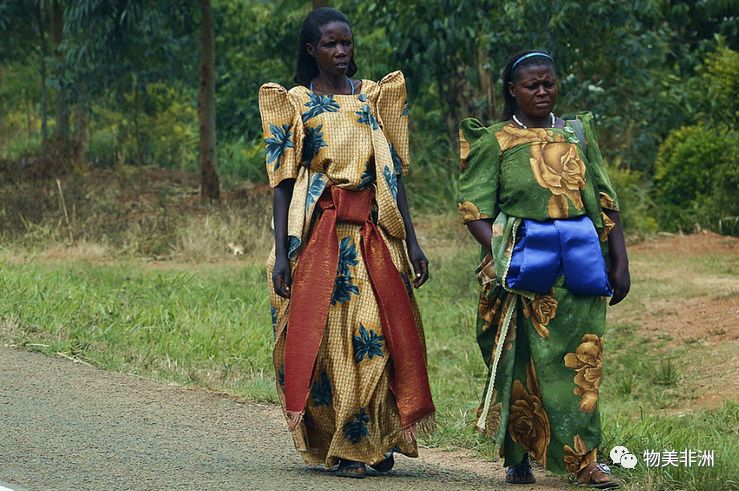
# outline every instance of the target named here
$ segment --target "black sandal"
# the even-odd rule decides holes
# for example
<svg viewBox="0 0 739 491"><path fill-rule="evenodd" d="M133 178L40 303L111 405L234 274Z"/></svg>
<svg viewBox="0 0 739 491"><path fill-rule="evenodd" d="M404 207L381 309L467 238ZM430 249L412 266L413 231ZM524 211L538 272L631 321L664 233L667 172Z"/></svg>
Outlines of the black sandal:
<svg viewBox="0 0 739 491"><path fill-rule="evenodd" d="M339 477L347 477L351 478L362 479L366 477L367 472L365 463L362 462L340 459L336 470L335 475Z"/></svg>
<svg viewBox="0 0 739 491"><path fill-rule="evenodd" d="M376 471L380 473L385 473L390 471L394 466L394 458L392 453L384 459L379 462L375 464L371 464L370 467Z"/></svg>
<svg viewBox="0 0 739 491"><path fill-rule="evenodd" d="M511 484L532 484L536 482L532 470L528 457L528 454L524 454L523 458L519 463L507 468L506 472L505 481Z"/></svg>

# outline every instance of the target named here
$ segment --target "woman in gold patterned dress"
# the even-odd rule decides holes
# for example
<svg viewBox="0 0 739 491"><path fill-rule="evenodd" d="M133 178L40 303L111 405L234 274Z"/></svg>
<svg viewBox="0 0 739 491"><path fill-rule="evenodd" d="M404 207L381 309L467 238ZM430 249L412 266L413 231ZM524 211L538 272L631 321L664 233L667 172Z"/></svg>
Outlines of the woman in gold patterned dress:
<svg viewBox="0 0 739 491"><path fill-rule="evenodd" d="M563 120L553 114L557 96L557 78L553 57L540 51L527 51L512 57L503 74L505 107L503 121L487 126L472 118L462 121L460 131L461 171L459 186L459 208L465 225L482 246L481 280L477 340L490 371L476 427L497 442L508 466L506 481L517 485L534 482L529 456L552 472L575 475L578 483L602 489L617 487L605 465L596 463L597 449L601 442L599 407L607 297L613 305L623 300L630 288L628 260L620 222L618 201L598 147L592 113L579 113L575 119Z"/></svg>
<svg viewBox="0 0 739 491"><path fill-rule="evenodd" d="M349 79L356 71L351 27L345 16L333 8L320 8L307 15L301 31L295 87L289 90L271 82L260 87L259 102L266 147L266 167L274 194L275 246L268 262L272 312L276 340L273 357L277 378L277 390L297 449L307 464L338 465L337 475L364 478L367 464L383 473L393 467L393 452L417 457L416 433L433 429L434 410L426 369L423 330L413 291L428 279L428 261L417 241L410 217L402 178L409 166L406 85L401 71L391 73L378 82Z"/></svg>

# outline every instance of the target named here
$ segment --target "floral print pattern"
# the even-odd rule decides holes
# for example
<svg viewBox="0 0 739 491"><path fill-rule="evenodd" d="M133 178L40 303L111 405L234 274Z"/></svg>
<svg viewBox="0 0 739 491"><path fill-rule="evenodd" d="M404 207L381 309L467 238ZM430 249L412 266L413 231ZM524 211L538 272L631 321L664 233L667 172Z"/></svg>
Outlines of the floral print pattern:
<svg viewBox="0 0 739 491"><path fill-rule="evenodd" d="M360 443L361 439L370 435L368 428L369 418L365 408L360 408L359 412L354 415L354 419L344 424L343 431L346 437L351 443L356 444Z"/></svg>
<svg viewBox="0 0 739 491"><path fill-rule="evenodd" d="M576 472L595 460L595 446L602 441L598 403L602 358L602 335L605 325L606 302L602 298L572 295L562 283L542 295L524 295L506 290L503 282L520 221L526 219L542 221L557 217L590 216L599 233L610 224L601 214L601 210L618 206L617 198L597 147L592 114L582 113L577 116L582 122L589 148L586 154L570 145L578 146L571 133L559 128L520 129L506 121L488 125L470 118L461 123L460 146L461 168L458 201L464 222L481 218L483 213L495 214L492 255L498 278L488 281L492 274L481 274L487 264L484 260L476 270L482 287L477 325L477 337L485 362L490 370L485 395L486 402L495 387L499 392L489 404L490 414L477 427L497 425L496 404L502 403L500 427L492 436L505 452L505 466L515 465L524 451L554 473ZM509 320L518 327L512 350L504 350L497 335L505 303L510 298L514 299L515 310ZM535 380L532 359L542 376ZM491 355L496 347L500 349L500 358ZM483 247L480 258L489 252Z"/></svg>
<svg viewBox="0 0 739 491"><path fill-rule="evenodd" d="M618 206L615 201L613 197L611 197L608 193L600 191L599 194L599 198L601 207L607 209L611 210L618 211Z"/></svg>
<svg viewBox="0 0 739 491"><path fill-rule="evenodd" d="M321 148L329 146L324 139L324 136L322 130L323 125L318 125L315 127L305 126L305 135L303 153L303 160L306 162L312 162L313 158L318 155Z"/></svg>
<svg viewBox="0 0 739 491"><path fill-rule="evenodd" d="M371 161L368 161L365 166L365 170L363 172L360 177L360 182L356 189L360 190L363 189L375 182L375 171Z"/></svg>
<svg viewBox="0 0 739 491"><path fill-rule="evenodd" d="M554 133L551 129L541 128L531 128L527 129L519 128L512 123L501 128L495 135L499 144L501 153L518 145L528 143L533 141L546 142L564 142L565 140L563 136Z"/></svg>
<svg viewBox="0 0 739 491"><path fill-rule="evenodd" d="M331 406L333 401L332 389L328 375L326 372L322 372L319 379L314 382L311 389L311 396L316 407L325 406Z"/></svg>
<svg viewBox="0 0 739 491"><path fill-rule="evenodd" d="M316 116L325 112L337 112L341 106L334 99L334 95L317 95L311 91L308 95L309 99L304 105L309 108L309 109L302 113L302 121L304 123Z"/></svg>
<svg viewBox="0 0 739 491"><path fill-rule="evenodd" d="M564 358L565 366L575 370L576 374L574 378L575 387L573 392L580 397L580 408L583 412L590 413L596 409L602 375L602 365L603 361L602 354L603 338L593 334L585 334L574 353L567 353Z"/></svg>
<svg viewBox="0 0 739 491"><path fill-rule="evenodd" d="M405 171L409 163L408 152L407 118L401 115L406 98L403 76L399 72L378 83L364 79L361 92L353 96L318 96L302 85L286 90L276 84L265 85L260 91L263 139L270 138L269 124L289 126L293 147L283 153L278 171L273 171L274 162L265 166L272 187L287 179L296 179L288 226L288 236L295 251L292 266L300 266L300 245L306 245L314 230L312 213L325 190L324 183L332 182L344 189L372 189L376 199L371 214L375 223L389 233L385 240L393 262L408 275L407 255L402 239L402 221L384 172L386 165L393 174ZM301 431L293 433L298 451L306 463L333 466L338 458L369 462L393 448L407 456L416 456L417 442L404 439L398 408L390 386L391 370L371 279L362 260L360 248L360 226L341 221L336 226L339 259L329 277L331 284L325 300L329 305L321 346L315 361L315 375L310 386ZM286 330L280 329L275 344L274 365L279 381L286 354ZM271 304L277 307L278 328L284 326L291 304L271 290ZM423 327L413 297L413 313L419 332ZM284 391L276 381L281 403L286 401Z"/></svg>
<svg viewBox="0 0 739 491"><path fill-rule="evenodd" d="M489 218L489 216L480 212L479 208L473 203L469 201L464 201L458 205L459 212L461 216L464 223L485 218Z"/></svg>
<svg viewBox="0 0 739 491"><path fill-rule="evenodd" d="M354 353L354 357L356 364L362 361L366 358L370 360L375 356L382 357L384 356L383 349L383 344L384 336L378 336L375 330L368 330L360 323L360 331L358 336L354 336L353 341Z"/></svg>
<svg viewBox="0 0 739 491"><path fill-rule="evenodd" d="M470 148L469 142L467 141L461 128L459 130L460 160L460 168L463 173L466 170L469 156Z"/></svg>
<svg viewBox="0 0 739 491"><path fill-rule="evenodd" d="M604 225L602 230L598 238L603 242L607 241L610 233L615 227L615 223L609 216L602 212L601 211L601 216Z"/></svg>
<svg viewBox="0 0 739 491"><path fill-rule="evenodd" d="M294 144L290 139L292 135L292 132L287 124L279 126L271 124L269 126L272 136L266 139L265 139L267 162L269 164L274 163L273 171L276 171L280 165L280 159L287 148L293 148Z"/></svg>
<svg viewBox="0 0 739 491"><path fill-rule="evenodd" d="M582 210L584 206L580 193L585 187L585 165L580 158L576 144L566 143L556 143L534 142L531 146L531 151L530 163L532 172L538 184L552 192L553 196L548 207L548 213L551 218L565 218L569 217L567 202L560 197L566 196L576 209Z"/></svg>
<svg viewBox="0 0 739 491"><path fill-rule="evenodd" d="M383 174L387 183L393 198L393 199L397 199L398 188L397 179L397 175L393 172L392 172L388 166L385 166Z"/></svg>
<svg viewBox="0 0 739 491"><path fill-rule="evenodd" d="M566 444L563 446L564 454L564 461L566 469L570 472L576 474L586 467L591 463L596 462L596 448L589 451L585 442L579 434L574 435L574 448Z"/></svg>
<svg viewBox="0 0 739 491"><path fill-rule="evenodd" d="M532 300L523 297L523 310L525 317L529 319L537 333L543 338L547 338L549 334L548 325L550 321L555 318L557 310L558 302L554 297L555 291L553 288L549 295L538 295Z"/></svg>
<svg viewBox="0 0 739 491"><path fill-rule="evenodd" d="M355 112L356 115L360 117L356 121L361 124L366 124L370 126L372 130L379 130L379 125L377 120L372 113L370 106L366 103L360 110Z"/></svg>
<svg viewBox="0 0 739 491"><path fill-rule="evenodd" d="M359 287L353 283L350 267L358 265L357 250L355 245L350 237L344 237L339 244L339 256L336 276L334 290L332 295L331 304L334 305L346 302L350 300L352 294L359 295Z"/></svg>
<svg viewBox="0 0 739 491"><path fill-rule="evenodd" d="M498 402L490 406L486 419L485 429L481 433L491 437L495 435L499 429L501 424L502 402ZM478 407L476 419L479 419L484 408L484 404ZM494 389L491 397L493 401L497 400L498 395L496 390Z"/></svg>
<svg viewBox="0 0 739 491"><path fill-rule="evenodd" d="M319 198L323 192L326 186L325 175L317 173L312 176L307 192L306 197L306 204L305 206L307 212Z"/></svg>
<svg viewBox="0 0 739 491"><path fill-rule="evenodd" d="M508 430L512 441L517 443L543 465L546 466L546 450L551 438L551 430L547 414L542 404L540 392L533 364L529 359L527 366L527 374L526 379L528 391L519 380L514 380L511 395L511 402L508 426Z"/></svg>
<svg viewBox="0 0 739 491"><path fill-rule="evenodd" d="M488 297L488 291L483 290L479 299L478 309L480 318L483 323L483 331L487 331L494 323L495 321L499 319L501 311L501 299L496 296L494 300Z"/></svg>

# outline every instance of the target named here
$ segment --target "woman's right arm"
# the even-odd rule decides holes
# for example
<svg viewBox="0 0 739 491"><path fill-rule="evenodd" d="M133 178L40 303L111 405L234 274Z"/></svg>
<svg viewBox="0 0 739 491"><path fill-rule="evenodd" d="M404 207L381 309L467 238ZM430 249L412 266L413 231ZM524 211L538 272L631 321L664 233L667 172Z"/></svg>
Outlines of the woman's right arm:
<svg viewBox="0 0 739 491"><path fill-rule="evenodd" d="M484 219L480 219L465 223L469 231L473 236L481 245L488 254L491 253L492 229L492 224L490 220Z"/></svg>
<svg viewBox="0 0 739 491"><path fill-rule="evenodd" d="M287 245L287 232L288 212L290 203L292 196L295 179L284 179L274 188L273 195L273 210L275 245L275 262L272 277L275 292L280 296L284 298L290 298L290 289L292 281L288 256Z"/></svg>

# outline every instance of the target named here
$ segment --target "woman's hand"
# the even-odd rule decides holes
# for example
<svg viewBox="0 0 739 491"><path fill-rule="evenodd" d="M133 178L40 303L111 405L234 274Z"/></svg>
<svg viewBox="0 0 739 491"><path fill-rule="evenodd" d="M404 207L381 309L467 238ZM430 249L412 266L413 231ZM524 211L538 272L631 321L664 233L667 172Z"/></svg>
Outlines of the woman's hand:
<svg viewBox="0 0 739 491"><path fill-rule="evenodd" d="M272 274L272 280L276 294L283 298L290 299L290 290L292 282L289 259L288 261L287 255L277 255L275 261L274 268Z"/></svg>
<svg viewBox="0 0 739 491"><path fill-rule="evenodd" d="M622 301L627 295L630 289L630 278L628 257L625 244L625 240L619 212L612 210L604 209L603 211L614 223L614 227L611 231L608 238L609 254L610 261L609 280L614 291L614 293L608 305L615 305Z"/></svg>
<svg viewBox="0 0 739 491"><path fill-rule="evenodd" d="M402 175L397 175L397 181L398 191L397 200L398 208L404 223L406 234L406 244L410 258L415 274L415 278L413 281L413 287L418 288L424 284L429 278L428 268L429 262L418 242L415 231L410 216L406 193L402 177Z"/></svg>
<svg viewBox="0 0 739 491"><path fill-rule="evenodd" d="M290 298L290 289L292 281L289 261L287 254L287 243L288 245L287 233L288 211L292 196L295 179L285 179L274 188L273 203L274 232L275 242L275 263L272 275L272 280L276 294L284 298Z"/></svg>
<svg viewBox="0 0 739 491"><path fill-rule="evenodd" d="M408 250L415 274L415 278L413 281L413 285L415 288L419 288L428 280L429 276L428 268L429 262L426 256L417 241L407 244Z"/></svg>
<svg viewBox="0 0 739 491"><path fill-rule="evenodd" d="M613 289L613 295L608 305L615 305L622 301L627 295L630 289L630 275L627 262L625 265L612 263L609 273L609 280Z"/></svg>

